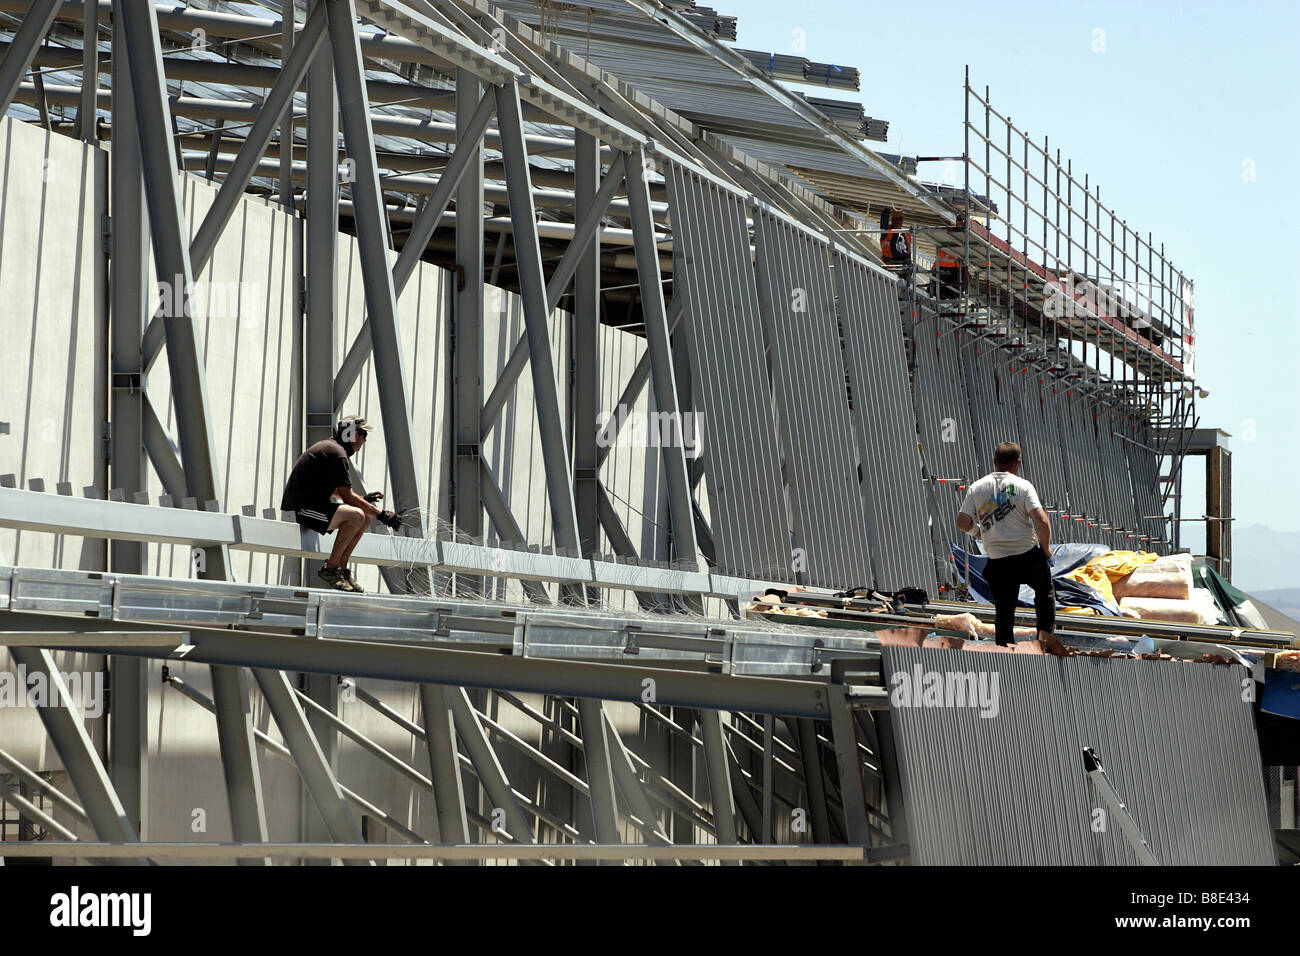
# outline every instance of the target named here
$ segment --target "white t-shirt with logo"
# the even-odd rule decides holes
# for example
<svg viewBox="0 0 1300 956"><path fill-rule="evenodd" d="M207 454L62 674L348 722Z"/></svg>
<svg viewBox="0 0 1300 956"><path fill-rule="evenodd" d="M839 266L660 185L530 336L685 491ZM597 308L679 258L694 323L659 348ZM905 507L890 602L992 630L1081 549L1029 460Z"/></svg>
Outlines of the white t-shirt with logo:
<svg viewBox="0 0 1300 956"><path fill-rule="evenodd" d="M970 484L961 508L962 512L972 517L979 530L986 554L991 558L1001 558L1021 554L1039 545L1036 530L1029 513L1042 505L1033 485L1026 480L1008 472L993 472Z"/></svg>

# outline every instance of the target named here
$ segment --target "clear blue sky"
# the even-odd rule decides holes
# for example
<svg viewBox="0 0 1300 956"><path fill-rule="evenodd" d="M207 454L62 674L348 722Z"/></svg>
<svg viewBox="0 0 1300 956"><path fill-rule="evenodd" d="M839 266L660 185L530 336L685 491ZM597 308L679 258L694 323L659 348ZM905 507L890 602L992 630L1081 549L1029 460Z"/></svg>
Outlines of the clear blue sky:
<svg viewBox="0 0 1300 956"><path fill-rule="evenodd" d="M927 2L917 7L832 0L717 2L719 11L738 16L738 47L792 54L797 30L802 30L808 59L856 66L863 72L860 99L869 115L889 121L889 140L882 150L913 155L961 154L964 70L969 62L972 86L990 86L992 103L1038 140L1045 135L1102 189L1103 200L1134 228L1164 242L1167 256L1196 282L1196 376L1211 397L1197 402L1202 424L1229 431L1234 461L1234 506L1239 525L1264 524L1278 530L1300 530L1292 489L1300 476L1296 418L1300 411L1300 106L1300 3L1292 2L1035 2ZM1202 514L1204 502L1198 458L1186 490L1184 513ZM1104 31L1105 52L1094 52L1098 30ZM1254 182L1242 178L1247 160L1253 161ZM831 98L855 98L849 91L828 91ZM1185 538L1184 544L1199 552L1204 543Z"/></svg>

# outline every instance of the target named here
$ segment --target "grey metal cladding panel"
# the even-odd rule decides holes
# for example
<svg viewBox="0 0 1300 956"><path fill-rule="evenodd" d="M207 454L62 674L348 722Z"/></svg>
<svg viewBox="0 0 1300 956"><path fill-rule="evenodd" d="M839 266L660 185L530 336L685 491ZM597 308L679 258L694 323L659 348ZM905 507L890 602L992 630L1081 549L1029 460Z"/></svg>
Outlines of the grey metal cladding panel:
<svg viewBox="0 0 1300 956"><path fill-rule="evenodd" d="M1132 482L1138 513L1138 526L1142 534L1150 536L1159 532L1162 522L1151 518L1162 512L1157 490L1158 466L1155 454L1137 445L1127 444L1126 451L1132 478ZM1145 434L1138 432L1138 441L1148 445Z"/></svg>
<svg viewBox="0 0 1300 956"><path fill-rule="evenodd" d="M1138 516L1130 471L1124 449L1126 442L1119 436L1126 427L1122 419L1112 411L1103 415L1104 441L1109 474L1108 483L1109 499L1112 508L1111 523L1128 531L1136 529Z"/></svg>
<svg viewBox="0 0 1300 956"><path fill-rule="evenodd" d="M763 316L787 478L795 545L805 549L808 583L846 588L872 579L866 520L857 480L857 450L850 417L826 242L762 210L755 214L756 267L760 307Z"/></svg>
<svg viewBox="0 0 1300 956"><path fill-rule="evenodd" d="M914 864L936 865L1136 865L1137 859L1113 819L1102 833L1093 832L1094 810L1104 805L1083 767L1082 748L1092 747L1156 857L1164 865L1270 865L1275 863L1251 708L1240 700L1244 668L1166 662L970 653L932 648L887 647L882 650L887 687L898 687L894 674L920 675L974 674L990 691L997 678L996 715L982 718L980 706L903 706L890 696Z"/></svg>
<svg viewBox="0 0 1300 956"><path fill-rule="evenodd" d="M834 260L845 356L854 398L852 413L862 455L862 483L879 586L894 588L911 584L929 589L937 582L918 442L917 426L903 344L897 297L893 281L854 257L837 250Z"/></svg>
<svg viewBox="0 0 1300 956"><path fill-rule="evenodd" d="M977 473L972 421L964 376L958 364L959 333L949 333L941 338L928 336L918 332L915 357L914 398L923 458L932 476L950 478L974 478Z"/></svg>
<svg viewBox="0 0 1300 956"><path fill-rule="evenodd" d="M705 470L719 567L724 571L757 577L790 575L788 520L751 255L744 208L739 199L669 163L665 171L674 236L675 296L686 296L681 323L686 331L695 409L704 415Z"/></svg>

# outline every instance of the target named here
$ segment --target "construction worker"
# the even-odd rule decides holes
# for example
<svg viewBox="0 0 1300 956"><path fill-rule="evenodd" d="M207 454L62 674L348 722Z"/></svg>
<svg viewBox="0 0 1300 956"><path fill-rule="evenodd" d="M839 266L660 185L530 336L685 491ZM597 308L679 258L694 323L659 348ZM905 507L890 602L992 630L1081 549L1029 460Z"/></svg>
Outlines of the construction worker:
<svg viewBox="0 0 1300 956"><path fill-rule="evenodd" d="M317 573L332 589L361 593L365 590L355 582L348 567L350 557L371 519L376 518L394 530L401 527L401 520L391 511L378 509L375 504L384 497L380 491L362 497L353 490L347 467L348 458L361 449L373 427L362 417L353 415L340 418L332 436L312 445L299 457L290 473L282 495L281 510L294 512L298 524L322 534L338 532L331 554Z"/></svg>
<svg viewBox="0 0 1300 956"><path fill-rule="evenodd" d="M956 521L959 530L981 537L987 558L984 575L991 591L995 608L995 632L997 644L1006 646L1014 643L1014 619L1021 584L1028 584L1034 591L1038 638L1050 652L1064 655L1064 649L1054 635L1055 599L1051 567L1051 529L1047 515L1032 484L1019 476L1022 464L1021 449L1015 442L1003 442L997 447L994 457L995 471L970 484Z"/></svg>
<svg viewBox="0 0 1300 956"><path fill-rule="evenodd" d="M903 229L903 212L886 210L882 213L881 222L882 233L880 242L882 258L886 266L899 267L905 276L910 272L912 257L911 234Z"/></svg>
<svg viewBox="0 0 1300 956"><path fill-rule="evenodd" d="M935 263L938 278L936 295L938 299L959 298L966 286L967 270L954 251L939 245L937 252ZM965 230L965 216L959 213L956 225L947 232L960 233Z"/></svg>

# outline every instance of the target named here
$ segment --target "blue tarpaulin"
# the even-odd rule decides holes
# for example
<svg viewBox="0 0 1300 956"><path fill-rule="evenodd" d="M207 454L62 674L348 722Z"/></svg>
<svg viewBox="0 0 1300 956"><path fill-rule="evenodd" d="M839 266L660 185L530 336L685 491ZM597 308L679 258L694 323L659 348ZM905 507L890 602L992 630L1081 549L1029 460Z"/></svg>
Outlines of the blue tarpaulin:
<svg viewBox="0 0 1300 956"><path fill-rule="evenodd" d="M1089 607L1106 616L1121 616L1118 606L1106 600L1092 587L1064 576L1111 549L1105 545L1072 543L1053 546L1051 563L1057 607ZM969 590L977 597L992 604L991 591L983 575L984 568L988 559L986 555L970 554L969 559ZM955 544L950 544L959 577L965 578L967 574L967 553ZM1033 590L1024 584L1020 590L1018 601L1020 606L1032 607L1034 602Z"/></svg>

